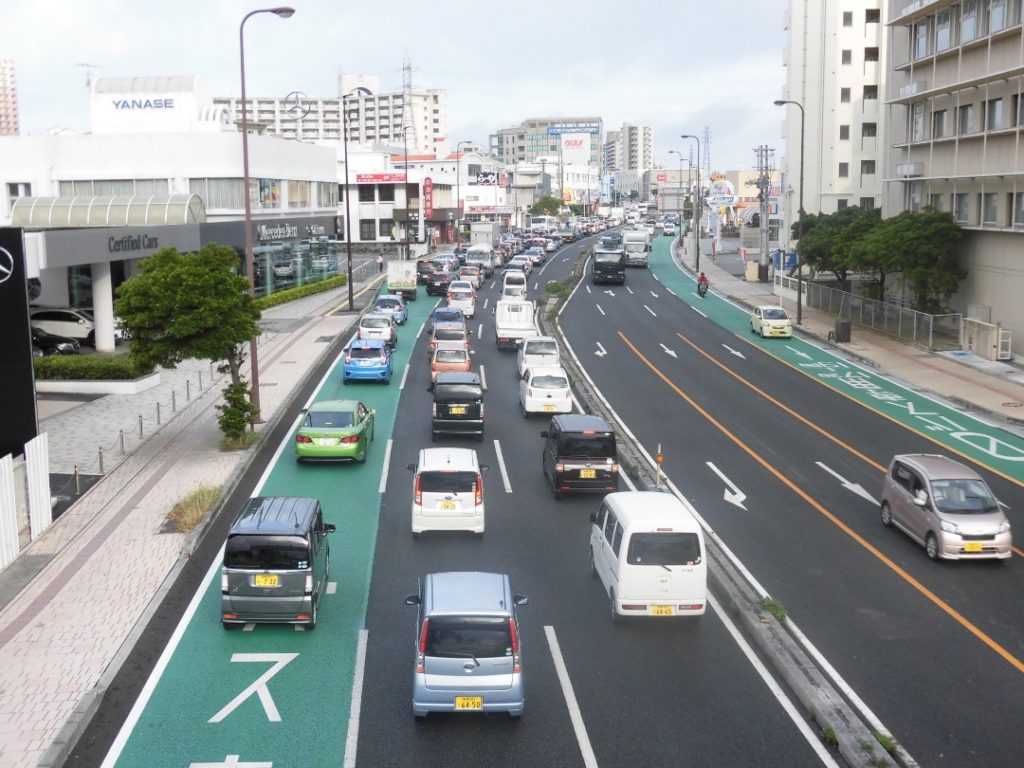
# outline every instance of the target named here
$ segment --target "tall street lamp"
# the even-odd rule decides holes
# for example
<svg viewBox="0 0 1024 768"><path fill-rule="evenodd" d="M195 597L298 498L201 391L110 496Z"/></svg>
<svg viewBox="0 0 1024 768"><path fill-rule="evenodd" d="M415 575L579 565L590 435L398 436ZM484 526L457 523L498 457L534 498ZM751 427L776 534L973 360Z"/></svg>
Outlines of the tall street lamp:
<svg viewBox="0 0 1024 768"><path fill-rule="evenodd" d="M669 154L675 154L679 156L679 162L678 191L678 196L677 200L679 208L680 227L682 220L682 178L683 156L681 152L676 150L669 150Z"/></svg>
<svg viewBox="0 0 1024 768"><path fill-rule="evenodd" d="M350 201L351 187L349 183L350 177L349 168L347 122L347 113L346 94L342 94L341 100L343 131L343 148L345 175L345 183L343 187L343 192L345 200L345 229L347 261L348 309L351 313L354 309L354 294L352 268L351 214Z"/></svg>
<svg viewBox="0 0 1024 768"><path fill-rule="evenodd" d="M409 260L410 256L410 237L411 223L409 217L409 176L408 155L407 136L410 125L405 125L402 130L403 136L404 158L404 172L405 181L404 185L405 211L405 260Z"/></svg>
<svg viewBox="0 0 1024 768"><path fill-rule="evenodd" d="M789 104L797 106L801 111L800 134L800 153L799 216L797 254L797 313L796 322L798 326L802 321L802 241L804 230L804 154L805 132L805 113L802 104L794 100L785 100L781 99L773 101L776 106L783 106Z"/></svg>
<svg viewBox="0 0 1024 768"><path fill-rule="evenodd" d="M697 165L696 184L696 193L693 205L694 219L695 267L695 271L699 272L700 256L700 238L701 209L700 148L700 139L696 135L682 134L681 139L694 139L697 145L696 167Z"/></svg>
<svg viewBox="0 0 1024 768"><path fill-rule="evenodd" d="M272 13L282 18L289 18L295 13L292 7L276 7L255 10L248 13L243 17L239 27L239 48L240 52L242 133L244 213L246 270L248 278L248 292L251 297L255 297L252 218L248 150L248 131L244 44L244 25L249 18L259 13ZM260 406L260 391L257 349L257 336L250 338L250 401L256 413L254 423L263 421L259 416Z"/></svg>
<svg viewBox="0 0 1024 768"><path fill-rule="evenodd" d="M471 140L464 140L457 142L456 147L457 192L456 197L456 243L461 243L461 216L462 212L461 197L461 185L460 181L461 169L461 157L459 153L459 148L464 144L472 144Z"/></svg>

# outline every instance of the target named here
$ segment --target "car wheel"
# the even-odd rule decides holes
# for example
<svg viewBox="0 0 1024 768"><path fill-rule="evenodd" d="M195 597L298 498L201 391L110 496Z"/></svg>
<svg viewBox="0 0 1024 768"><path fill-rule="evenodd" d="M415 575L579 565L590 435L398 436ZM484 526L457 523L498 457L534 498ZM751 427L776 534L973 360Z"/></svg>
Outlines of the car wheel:
<svg viewBox="0 0 1024 768"><path fill-rule="evenodd" d="M85 342L87 345L95 347L95 331L90 331L86 337Z"/></svg>
<svg viewBox="0 0 1024 768"><path fill-rule="evenodd" d="M343 385L347 385L346 386L350 384L350 380L347 378L343 378Z"/></svg>
<svg viewBox="0 0 1024 768"><path fill-rule="evenodd" d="M884 526L889 527L892 525L891 511L888 503L883 502L880 509L881 517L881 521Z"/></svg>
<svg viewBox="0 0 1024 768"><path fill-rule="evenodd" d="M610 602L610 606L611 620L613 624L617 624L621 622L621 617L616 610L614 589L612 589L609 594Z"/></svg>
<svg viewBox="0 0 1024 768"><path fill-rule="evenodd" d="M937 561L940 559L938 549L937 540L934 533L929 532L926 539L925 546L927 556L933 561Z"/></svg>
<svg viewBox="0 0 1024 768"><path fill-rule="evenodd" d="M317 606L315 603L313 606L311 619L306 626L306 631L315 631L317 624Z"/></svg>
<svg viewBox="0 0 1024 768"><path fill-rule="evenodd" d="M240 625L234 622L230 622L222 621L222 626L224 630L228 631L232 631L236 629Z"/></svg>

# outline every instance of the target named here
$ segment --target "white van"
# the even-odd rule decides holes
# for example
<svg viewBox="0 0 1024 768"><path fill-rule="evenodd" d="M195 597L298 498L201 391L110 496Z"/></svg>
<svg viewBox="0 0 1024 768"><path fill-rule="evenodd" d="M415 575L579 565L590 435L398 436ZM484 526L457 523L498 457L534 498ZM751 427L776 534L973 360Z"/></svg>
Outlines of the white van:
<svg viewBox="0 0 1024 768"><path fill-rule="evenodd" d="M414 537L425 531L469 531L483 535L485 528L485 513L481 472L487 469L487 465L480 465L475 450L460 448L430 448L420 450L417 464L409 464L407 468L415 473L413 492L411 529Z"/></svg>
<svg viewBox="0 0 1024 768"><path fill-rule="evenodd" d="M505 272L503 277L502 298L526 298L527 288L527 279L524 273L516 270Z"/></svg>
<svg viewBox="0 0 1024 768"><path fill-rule="evenodd" d="M591 514L591 569L600 579L609 597L612 621L616 621L625 616L644 616L657 617L686 616L698 618L705 613L707 598L707 559L703 534L699 523L686 505L671 494L655 492L619 492L606 495L599 510Z"/></svg>
<svg viewBox="0 0 1024 768"><path fill-rule="evenodd" d="M487 244L474 244L467 249L465 263L467 265L475 265L480 267L482 276L484 278L492 276L496 266L494 248Z"/></svg>

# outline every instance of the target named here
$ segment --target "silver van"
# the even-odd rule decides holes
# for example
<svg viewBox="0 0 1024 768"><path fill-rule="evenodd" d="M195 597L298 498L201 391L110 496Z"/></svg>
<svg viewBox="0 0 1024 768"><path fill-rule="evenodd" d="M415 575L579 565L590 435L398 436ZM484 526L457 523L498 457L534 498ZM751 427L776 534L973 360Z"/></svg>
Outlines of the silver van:
<svg viewBox="0 0 1024 768"><path fill-rule="evenodd" d="M882 523L887 526L895 526L924 546L927 554L932 560L949 559L1010 558L1012 554L1011 526L1000 504L979 474L968 467L944 456L928 454L906 454L894 456L883 484L880 505Z"/></svg>
<svg viewBox="0 0 1024 768"><path fill-rule="evenodd" d="M335 531L335 525L324 523L321 505L316 499L297 497L256 497L248 500L232 523L225 543L221 577L221 621L226 630L248 623L272 623L305 624L309 630L315 629L319 602L326 589L329 572L330 551L327 535Z"/></svg>
<svg viewBox="0 0 1024 768"><path fill-rule="evenodd" d="M528 603L526 595L513 595L508 575L488 572L443 572L429 574L421 580L418 593L406 596L405 604L419 606L416 624L412 705L414 716L423 717L432 712L484 713L505 712L515 718L522 714L525 702L524 679L520 632L516 609Z"/></svg>

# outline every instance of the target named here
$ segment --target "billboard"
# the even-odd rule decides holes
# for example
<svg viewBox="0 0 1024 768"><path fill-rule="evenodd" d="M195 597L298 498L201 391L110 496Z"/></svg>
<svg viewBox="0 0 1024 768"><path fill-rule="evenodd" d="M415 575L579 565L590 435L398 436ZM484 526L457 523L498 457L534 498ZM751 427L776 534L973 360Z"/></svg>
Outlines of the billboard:
<svg viewBox="0 0 1024 768"><path fill-rule="evenodd" d="M23 454L25 444L38 435L31 336L29 324L29 306L26 268L20 228L0 228L0 322L5 330L0 335L0 395L0 421L3 425L0 435L0 456L11 454Z"/></svg>
<svg viewBox="0 0 1024 768"><path fill-rule="evenodd" d="M495 186L499 185L499 173L496 171L488 171L477 174L477 185L482 186Z"/></svg>
<svg viewBox="0 0 1024 768"><path fill-rule="evenodd" d="M548 135L558 135L575 133L600 134L600 125L597 123L578 123L576 124L552 124L547 130Z"/></svg>
<svg viewBox="0 0 1024 768"><path fill-rule="evenodd" d="M563 164L571 164L588 165L591 157L591 144L590 135L586 133L565 133L560 136L560 151Z"/></svg>

